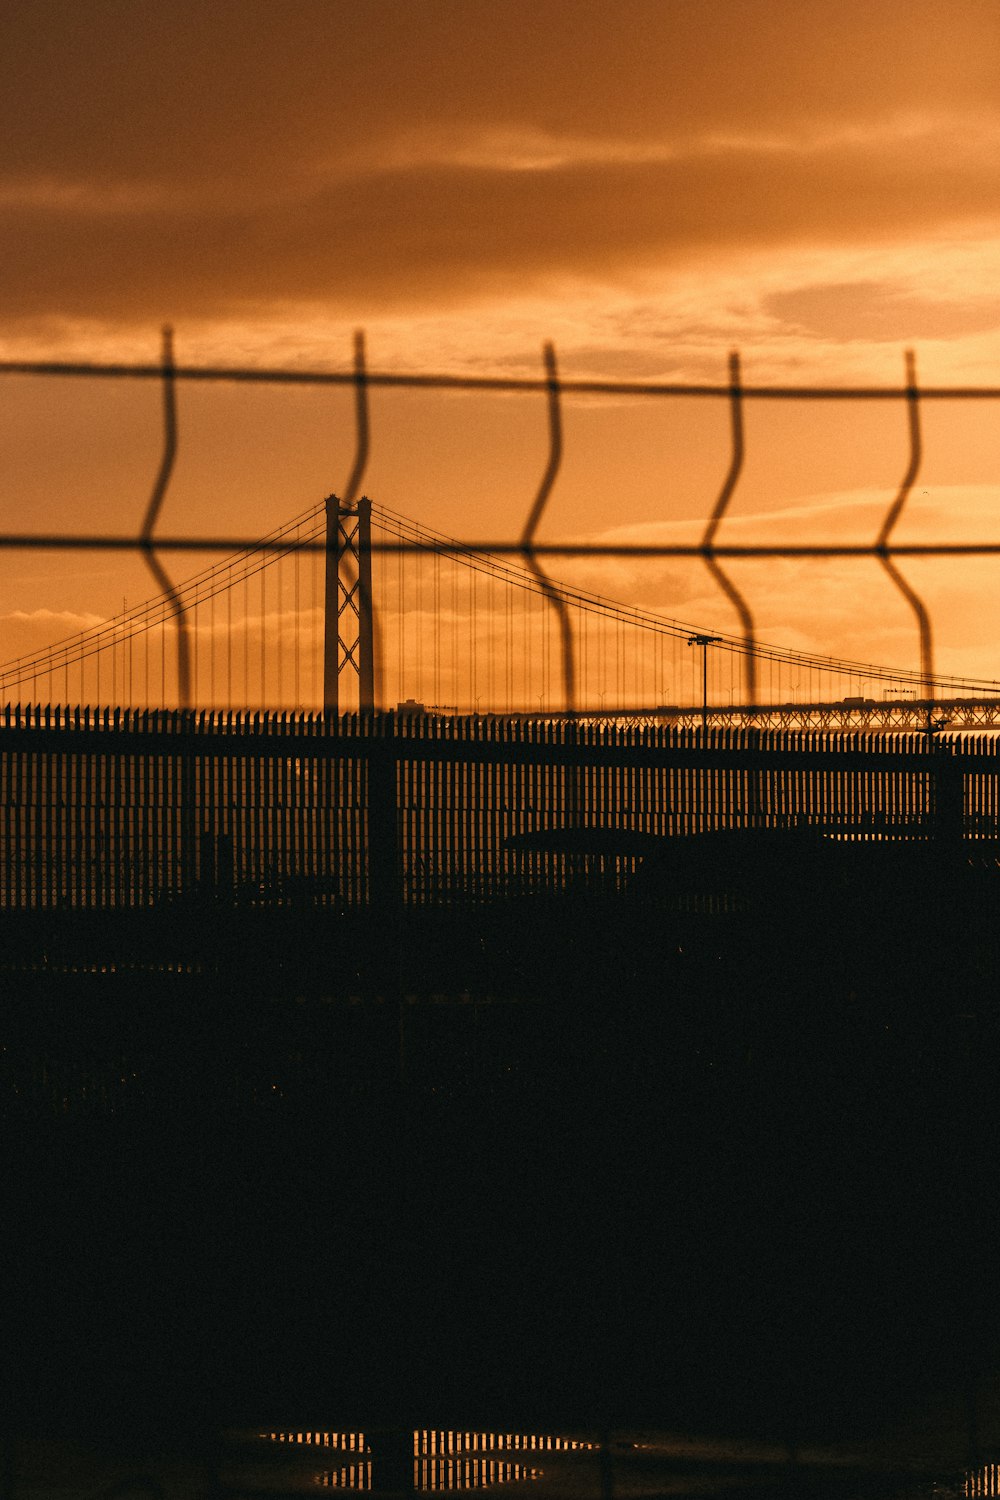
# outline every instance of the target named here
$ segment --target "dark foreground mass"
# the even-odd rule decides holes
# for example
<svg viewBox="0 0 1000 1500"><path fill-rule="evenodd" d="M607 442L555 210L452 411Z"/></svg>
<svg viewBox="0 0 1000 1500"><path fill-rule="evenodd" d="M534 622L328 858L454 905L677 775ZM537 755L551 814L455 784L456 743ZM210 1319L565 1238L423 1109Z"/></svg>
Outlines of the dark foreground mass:
<svg viewBox="0 0 1000 1500"><path fill-rule="evenodd" d="M479 1427L642 1426L799 1442L868 1440L947 1398L963 1417L942 1464L962 1462L989 1425L975 1405L997 1362L997 935L991 896L913 867L916 880L729 903L671 900L661 872L627 900L526 906L463 919L399 919L376 932L308 932L310 960L284 961L264 915L220 973L78 972L11 965L5 980L4 1358L8 1428L18 1434L84 1433L137 1448L196 1443L226 1424L335 1428L375 1422Z"/></svg>

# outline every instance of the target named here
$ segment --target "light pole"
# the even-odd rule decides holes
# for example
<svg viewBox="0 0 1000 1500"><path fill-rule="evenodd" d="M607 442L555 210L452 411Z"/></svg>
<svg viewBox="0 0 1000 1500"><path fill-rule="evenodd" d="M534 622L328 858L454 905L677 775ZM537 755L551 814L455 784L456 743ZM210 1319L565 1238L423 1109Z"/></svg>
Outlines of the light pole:
<svg viewBox="0 0 1000 1500"><path fill-rule="evenodd" d="M707 649L710 644L719 642L721 638L713 635L701 634L695 634L689 638L687 644L702 647L702 668L703 690L702 713L702 729L707 730Z"/></svg>

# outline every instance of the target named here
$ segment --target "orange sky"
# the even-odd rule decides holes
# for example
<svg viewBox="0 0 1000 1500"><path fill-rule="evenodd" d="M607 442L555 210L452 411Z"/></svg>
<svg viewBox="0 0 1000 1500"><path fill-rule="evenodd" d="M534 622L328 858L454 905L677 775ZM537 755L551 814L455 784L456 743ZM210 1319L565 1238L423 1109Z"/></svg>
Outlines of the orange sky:
<svg viewBox="0 0 1000 1500"><path fill-rule="evenodd" d="M491 0L145 4L39 0L7 11L0 41L3 357L155 357L160 323L174 322L180 360L346 366L353 327L365 326L375 367L534 374L550 337L565 374L722 381L729 347L740 346L748 382L901 382L904 346L914 346L923 381L997 383L1000 370L1000 89L1000 12L993 0L818 3L814 0L621 0ZM262 532L342 486L351 462L350 403L346 393L181 389L181 456L162 525L169 530ZM0 380L0 467L5 527L138 529L158 459L156 389L8 378ZM566 411L566 461L546 521L546 536L695 540L725 470L726 414L721 404L606 400L574 403ZM539 399L375 394L369 494L431 525L472 537L518 533L545 460L545 411ZM750 408L747 470L722 540L871 540L906 463L902 408ZM741 570L765 639L907 666L917 663L913 619L872 562L842 566L748 564ZM995 537L1000 529L1000 425L995 404L926 410L926 464L898 539ZM141 566L126 557L19 555L3 560L2 655L151 592ZM994 564L908 565L933 608L941 668L1000 678ZM736 621L701 567L589 565L573 577L706 627L733 630Z"/></svg>

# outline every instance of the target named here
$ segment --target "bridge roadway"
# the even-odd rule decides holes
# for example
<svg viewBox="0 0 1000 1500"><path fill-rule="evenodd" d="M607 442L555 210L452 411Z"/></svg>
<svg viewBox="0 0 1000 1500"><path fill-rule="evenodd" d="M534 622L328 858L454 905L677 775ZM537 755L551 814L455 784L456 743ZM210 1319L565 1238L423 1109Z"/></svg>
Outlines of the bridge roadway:
<svg viewBox="0 0 1000 1500"><path fill-rule="evenodd" d="M579 716L591 721L640 726L656 724L682 728L698 728L704 723L715 729L796 730L813 732L842 731L926 732L929 723L933 731L1000 730L1000 698L943 698L890 700L855 699L810 703L743 704L696 706L664 706L654 709L617 710L583 713Z"/></svg>

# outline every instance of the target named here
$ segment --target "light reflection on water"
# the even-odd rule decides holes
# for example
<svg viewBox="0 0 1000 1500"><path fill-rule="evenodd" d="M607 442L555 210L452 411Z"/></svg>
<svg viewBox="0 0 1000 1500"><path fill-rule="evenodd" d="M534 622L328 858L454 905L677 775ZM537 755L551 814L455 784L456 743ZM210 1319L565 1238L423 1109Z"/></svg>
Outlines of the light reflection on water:
<svg viewBox="0 0 1000 1500"><path fill-rule="evenodd" d="M532 1467L503 1460L446 1458L414 1461L413 1487L420 1492L432 1492L491 1487L538 1478L540 1471ZM338 1470L328 1470L315 1475L314 1482L320 1486L368 1490L372 1489L372 1463L351 1463Z"/></svg>
<svg viewBox="0 0 1000 1500"><path fill-rule="evenodd" d="M969 1500L976 1500L976 1497L1000 1497L1000 1464L991 1462L969 1473L966 1477L963 1494Z"/></svg>
<svg viewBox="0 0 1000 1500"><path fill-rule="evenodd" d="M598 1445L586 1440L548 1434L504 1433L434 1429L418 1429L413 1432L413 1488L423 1493L485 1488L537 1479L543 1471L531 1461L544 1455L594 1451ZM364 1432L266 1432L259 1435L273 1442L320 1450L324 1457L342 1456L343 1462L335 1467L329 1465L313 1476L314 1485L370 1491L372 1487L372 1447Z"/></svg>
<svg viewBox="0 0 1000 1500"><path fill-rule="evenodd" d="M539 1493L548 1493L554 1481L557 1493L644 1499L680 1489L705 1495L728 1495L735 1474L756 1487L787 1479L790 1458L798 1478L812 1471L813 1482L832 1482L839 1492L852 1482L856 1496L881 1495L891 1475L900 1500L977 1500L1000 1496L1000 1462L988 1462L934 1476L917 1463L911 1471L854 1454L823 1449L791 1451L769 1443L720 1442L643 1434L633 1441L619 1434L606 1450L599 1441L552 1434L472 1431L420 1428L405 1440L402 1462L412 1450L412 1493L428 1494L521 1485L543 1480ZM257 1437L270 1443L287 1445L301 1473L297 1488L304 1485L372 1492L380 1489L381 1444L377 1433L317 1431L258 1432ZM586 1458L583 1466L562 1467L572 1454Z"/></svg>

